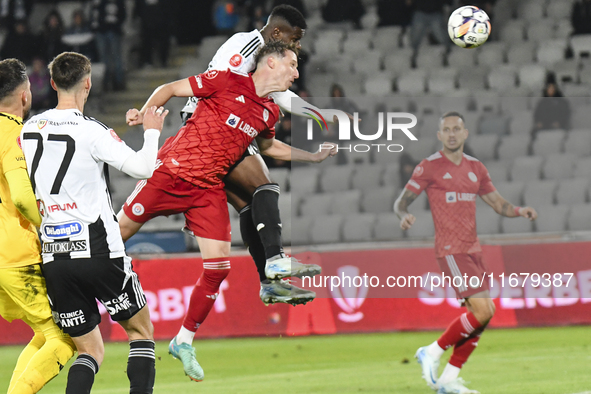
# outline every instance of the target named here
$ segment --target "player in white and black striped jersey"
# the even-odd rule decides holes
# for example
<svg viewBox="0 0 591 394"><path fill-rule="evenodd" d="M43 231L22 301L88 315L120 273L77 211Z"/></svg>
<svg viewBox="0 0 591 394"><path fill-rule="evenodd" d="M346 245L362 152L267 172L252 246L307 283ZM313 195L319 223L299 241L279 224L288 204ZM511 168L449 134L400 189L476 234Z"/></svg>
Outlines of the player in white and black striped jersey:
<svg viewBox="0 0 591 394"><path fill-rule="evenodd" d="M107 163L136 178L149 178L154 171L160 132L167 111L153 107L148 111L144 120L145 140L143 148L136 153L121 141L115 132L98 121L83 114L84 105L91 87L91 63L85 56L67 51L56 57L50 65L52 84L58 93L58 107L35 116L26 123L21 133L21 142L33 188L38 199L42 216L41 228L43 268L54 318L64 331L72 337L80 355L69 370L66 394L89 393L105 351L98 326L101 319L96 303L97 299L105 306L112 319L119 322L126 331L130 340L130 350L127 369L132 393L152 393L155 376L155 360L153 331L145 296L125 250L109 194Z"/></svg>

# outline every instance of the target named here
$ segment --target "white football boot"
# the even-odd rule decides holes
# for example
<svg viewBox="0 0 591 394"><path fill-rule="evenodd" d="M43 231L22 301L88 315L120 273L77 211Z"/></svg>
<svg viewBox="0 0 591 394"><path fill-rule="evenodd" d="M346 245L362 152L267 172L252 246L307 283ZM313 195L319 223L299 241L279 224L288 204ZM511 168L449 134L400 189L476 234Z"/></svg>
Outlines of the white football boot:
<svg viewBox="0 0 591 394"><path fill-rule="evenodd" d="M315 264L303 264L293 257L285 256L287 257L278 258L271 261L267 261L265 269L265 274L268 279L273 280L291 277L296 277L301 278L305 276L311 277L315 275L320 274L322 270L320 266Z"/></svg>
<svg viewBox="0 0 591 394"><path fill-rule="evenodd" d="M466 382L461 378L457 378L451 381L440 385L439 390L438 388L437 394L480 394L480 392L475 390L471 390L464 386Z"/></svg>
<svg viewBox="0 0 591 394"><path fill-rule="evenodd" d="M300 288L291 284L288 279L281 279L283 280L272 281L269 283L261 283L260 296L262 302L266 304L281 303L286 303L294 305L303 304L313 300L316 296L315 292L303 289Z"/></svg>
<svg viewBox="0 0 591 394"><path fill-rule="evenodd" d="M428 346L426 346L418 349L415 355L415 357L421 366L422 370L422 376L423 378L431 389L436 390L438 389L437 383L438 375L439 359L435 359L434 357L430 356L427 350Z"/></svg>

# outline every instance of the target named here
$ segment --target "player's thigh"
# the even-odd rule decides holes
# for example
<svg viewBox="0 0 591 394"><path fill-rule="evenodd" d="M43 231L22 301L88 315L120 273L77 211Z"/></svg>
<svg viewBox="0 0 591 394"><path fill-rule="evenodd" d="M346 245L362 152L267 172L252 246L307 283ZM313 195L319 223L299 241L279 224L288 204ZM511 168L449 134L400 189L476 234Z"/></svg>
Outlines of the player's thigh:
<svg viewBox="0 0 591 394"><path fill-rule="evenodd" d="M129 319L125 320L119 321L119 323L125 330L127 334L130 341L137 340L146 339L153 340L153 325L150 319L149 308L145 305L141 310Z"/></svg>
<svg viewBox="0 0 591 394"><path fill-rule="evenodd" d="M198 238L212 239L216 241L227 242L231 242L231 230L225 190L221 188L204 189L194 188L193 197L192 208L185 212L185 221L186 231ZM215 257L223 257L221 256L212 256Z"/></svg>
<svg viewBox="0 0 591 394"><path fill-rule="evenodd" d="M247 156L240 162L228 173L224 179L224 182L231 187L239 188L244 191L249 195L251 195L255 192L256 188L265 184L271 183L269 171L265 163L260 154L256 154Z"/></svg>
<svg viewBox="0 0 591 394"><path fill-rule="evenodd" d="M204 238L200 237L196 237L202 257L205 259L223 257L227 257L230 255L231 243L228 241L222 241L214 239Z"/></svg>
<svg viewBox="0 0 591 394"><path fill-rule="evenodd" d="M226 185L225 190L228 202L238 213L244 208L249 205L252 201L252 195L249 195L239 188L233 188Z"/></svg>
<svg viewBox="0 0 591 394"><path fill-rule="evenodd" d="M47 320L52 316L50 307L47 296L46 283L42 273L40 264L16 268L6 268L0 270L0 315L9 321L16 319L22 319L34 325L39 324Z"/></svg>
<svg viewBox="0 0 591 394"><path fill-rule="evenodd" d="M485 291L489 291L489 283L486 279L486 275L488 271L487 266L483 262L481 253L473 253L469 254L463 253L458 254L448 255L437 259L440 268L444 274L444 278L447 277L446 282L449 280L456 293L459 298L468 298Z"/></svg>

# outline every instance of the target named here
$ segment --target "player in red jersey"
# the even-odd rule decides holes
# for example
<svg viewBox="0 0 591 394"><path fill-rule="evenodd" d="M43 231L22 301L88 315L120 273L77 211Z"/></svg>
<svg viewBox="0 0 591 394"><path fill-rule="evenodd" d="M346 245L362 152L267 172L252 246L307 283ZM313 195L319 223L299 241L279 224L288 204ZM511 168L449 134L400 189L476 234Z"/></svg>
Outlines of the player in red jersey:
<svg viewBox="0 0 591 394"><path fill-rule="evenodd" d="M435 250L439 267L447 277L476 276L480 278L489 270L482 259L481 247L476 232L476 197L479 196L499 214L506 217L523 217L533 221L538 217L534 208L514 206L503 198L494 187L485 166L478 160L463 153L464 143L468 135L462 115L456 112L448 112L441 117L437 136L444 148L419 163L394 206L395 212L401 220L401 228L405 230L413 225L416 218L408 211L408 207L424 189L427 193L435 226ZM479 393L465 387L462 379L458 377L461 368L475 348L483 331L495 313L495 307L490 297L488 282L484 281L477 289L464 282L454 290L468 310L452 322L438 340L429 345L418 349L416 356L422 368L423 377L431 388L441 394L456 393L460 394ZM441 376L437 377L440 358L446 350L454 345L453 353Z"/></svg>
<svg viewBox="0 0 591 394"><path fill-rule="evenodd" d="M195 350L191 345L195 332L210 311L217 296L219 286L230 271L230 224L223 179L232 165L240 158L255 138L262 152L286 160L294 151L286 144L274 150L274 128L279 116L279 107L268 97L269 93L287 90L298 76L296 46L279 41L273 41L264 45L257 55L257 69L253 74L247 75L226 71L211 70L202 74L163 85L156 89L138 114L140 122L145 110L157 102L163 105L172 97L199 97L200 101L194 114L174 137L169 138L159 151L155 174L148 181L140 182L125 204L118 216L123 239L128 240L148 220L157 216L183 212L186 219L186 230L196 236L202 256L204 269L191 295L188 311L178 335L170 343L169 352L182 361L187 375L196 382L203 379L203 370L195 358ZM303 151L297 152L303 159L330 155L332 150L324 150L318 155Z"/></svg>

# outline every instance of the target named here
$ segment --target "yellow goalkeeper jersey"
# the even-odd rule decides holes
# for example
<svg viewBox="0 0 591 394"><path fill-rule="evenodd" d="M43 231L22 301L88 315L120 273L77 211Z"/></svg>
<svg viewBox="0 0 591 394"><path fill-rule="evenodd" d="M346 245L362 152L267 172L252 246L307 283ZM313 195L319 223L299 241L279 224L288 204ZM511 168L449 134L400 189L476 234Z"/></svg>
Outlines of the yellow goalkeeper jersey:
<svg viewBox="0 0 591 394"><path fill-rule="evenodd" d="M41 263L40 252L40 244L35 227L20 213L12 202L10 191L5 174L10 171L21 168L26 169L26 164L24 156L19 144L20 133L23 126L22 119L13 115L0 112L0 268L7 268L20 267Z"/></svg>

